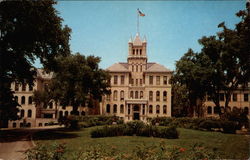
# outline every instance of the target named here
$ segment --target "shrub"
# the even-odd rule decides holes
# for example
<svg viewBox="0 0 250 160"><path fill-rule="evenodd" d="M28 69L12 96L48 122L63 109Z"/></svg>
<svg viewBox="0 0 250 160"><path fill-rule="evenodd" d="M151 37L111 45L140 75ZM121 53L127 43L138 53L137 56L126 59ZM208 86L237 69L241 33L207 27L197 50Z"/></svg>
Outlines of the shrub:
<svg viewBox="0 0 250 160"><path fill-rule="evenodd" d="M225 133L230 133L235 134L236 132L236 128L237 124L235 122L231 121L224 121L223 123L222 121L222 126L224 134Z"/></svg>
<svg viewBox="0 0 250 160"><path fill-rule="evenodd" d="M154 137L166 138L173 139L178 138L179 135L176 129L176 127L172 126L173 127L157 128L156 126L141 124L143 122L139 122L135 121L133 122L121 125L103 126L105 127L95 129L91 131L91 137L94 138L104 137L123 136L130 136L135 135L139 136Z"/></svg>
<svg viewBox="0 0 250 160"><path fill-rule="evenodd" d="M177 127L171 126L169 127L163 128L159 130L159 135L157 137L165 138L170 139L177 139L179 136L179 134L176 128Z"/></svg>
<svg viewBox="0 0 250 160"><path fill-rule="evenodd" d="M126 124L133 132L135 134L136 134L140 131L138 130L142 130L140 129L146 126L145 125L142 121L135 120L137 121L131 121Z"/></svg>
<svg viewBox="0 0 250 160"><path fill-rule="evenodd" d="M199 128L204 129L211 131L213 127L214 128L221 128L220 123L219 121L213 120L206 120L202 122L201 122L199 126Z"/></svg>
<svg viewBox="0 0 250 160"><path fill-rule="evenodd" d="M71 124L72 123L73 123L72 126L77 120L79 124L77 128L85 128L95 126L106 125L110 125L114 122L116 122L118 124L122 124L124 123L123 119L120 118L115 116L80 116L70 115L72 116L63 117L57 120L61 123L59 124L63 124L68 128L70 128Z"/></svg>
<svg viewBox="0 0 250 160"><path fill-rule="evenodd" d="M52 145L45 145L47 144L42 145L38 145L35 147L26 151L25 153L27 157L28 160L62 160L66 159L64 155L66 151L66 145L64 144L59 144L55 143Z"/></svg>
<svg viewBox="0 0 250 160"><path fill-rule="evenodd" d="M145 125L144 127L140 129L140 131L136 134L139 136L152 137L156 137L158 133L159 132L157 127L155 126L149 125Z"/></svg>

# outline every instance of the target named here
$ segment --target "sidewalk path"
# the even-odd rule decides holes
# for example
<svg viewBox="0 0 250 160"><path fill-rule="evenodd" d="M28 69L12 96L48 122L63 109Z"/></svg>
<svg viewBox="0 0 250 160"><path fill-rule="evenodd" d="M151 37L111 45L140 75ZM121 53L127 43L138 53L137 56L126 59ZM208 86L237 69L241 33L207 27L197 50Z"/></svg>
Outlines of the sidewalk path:
<svg viewBox="0 0 250 160"><path fill-rule="evenodd" d="M0 160L24 160L25 158L24 152L28 149L34 146L34 144L31 139L33 134L38 131L55 128L58 128L58 126L50 126L52 127L34 128L25 129L5 130L0 130Z"/></svg>

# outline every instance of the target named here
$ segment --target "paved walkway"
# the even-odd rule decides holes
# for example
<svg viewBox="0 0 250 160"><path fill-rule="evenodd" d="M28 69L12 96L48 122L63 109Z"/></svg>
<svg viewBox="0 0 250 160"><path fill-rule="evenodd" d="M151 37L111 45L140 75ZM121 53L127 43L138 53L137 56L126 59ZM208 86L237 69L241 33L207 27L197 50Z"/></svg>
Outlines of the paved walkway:
<svg viewBox="0 0 250 160"><path fill-rule="evenodd" d="M48 127L39 128L19 129L0 130L0 160L23 160L25 159L25 155L24 152L35 145L32 141L31 139L33 134L38 131L55 128L58 128L58 126L52 126Z"/></svg>

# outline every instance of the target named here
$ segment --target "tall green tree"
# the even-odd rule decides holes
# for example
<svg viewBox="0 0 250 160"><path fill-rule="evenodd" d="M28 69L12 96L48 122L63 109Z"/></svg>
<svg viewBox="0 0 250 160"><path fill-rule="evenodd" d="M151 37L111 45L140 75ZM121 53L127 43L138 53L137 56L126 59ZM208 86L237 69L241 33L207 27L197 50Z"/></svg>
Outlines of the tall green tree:
<svg viewBox="0 0 250 160"><path fill-rule="evenodd" d="M208 80L207 77L211 71L207 68L202 66L207 66L207 58L197 53L194 53L192 49L189 49L180 60L176 62L176 70L174 74L172 79L174 87L175 86L185 86L186 91L185 95L186 94L189 100L188 114L190 116L197 115L198 117L203 116L203 103L205 99L206 93L206 88Z"/></svg>
<svg viewBox="0 0 250 160"><path fill-rule="evenodd" d="M69 45L70 32L72 32L68 26L62 27L62 18L59 17L57 12L53 6L57 3L52 0L28 1L30 0L10 1L5 0L0 2L0 120L16 119L16 104L13 98L13 93L10 89L10 84L15 81L23 83L25 82L33 85L34 76L36 75L36 71L33 67L35 60L39 59L46 69L53 69L55 56L63 55L65 56L70 54Z"/></svg>
<svg viewBox="0 0 250 160"><path fill-rule="evenodd" d="M204 37L198 41L203 47L200 55L207 56L209 63L209 65L203 67L210 67L212 73L209 78L209 84L211 84L207 86L207 93L212 99L216 106L220 108L220 93L224 93L225 97L225 101L224 105L227 109L232 93L239 87L247 87L247 84L250 80L250 68L249 70L250 62L250 15L245 11L239 11L236 15L241 18L241 21L237 24L235 29L230 29L225 26L224 22L217 26L224 29L215 36Z"/></svg>
<svg viewBox="0 0 250 160"><path fill-rule="evenodd" d="M196 102L198 99L201 103L203 101L206 95L210 96L215 104L220 110L220 93L224 93L225 97L225 108L227 108L232 94L238 87L244 88L250 80L250 33L250 17L249 13L245 10L239 11L236 15L241 18L241 21L237 24L235 29L230 29L225 26L224 22L217 26L222 28L222 31L213 36L206 37L202 37L198 42L202 45L202 49L200 53L194 53L190 49L176 64L176 72L174 76L175 83L179 83L187 87L191 107L195 106L199 108Z"/></svg>
<svg viewBox="0 0 250 160"><path fill-rule="evenodd" d="M53 93L53 97L57 98L63 106L73 106L73 114L77 114L77 110L79 106L85 106L86 103L89 107L93 107L94 101L100 101L102 96L110 93L109 86L110 88L109 80L110 76L105 70L100 69L98 65L100 61L100 57L88 56L86 57L78 53L76 54L65 57L61 57L57 59L57 69L55 70L54 77L50 84L50 89Z"/></svg>

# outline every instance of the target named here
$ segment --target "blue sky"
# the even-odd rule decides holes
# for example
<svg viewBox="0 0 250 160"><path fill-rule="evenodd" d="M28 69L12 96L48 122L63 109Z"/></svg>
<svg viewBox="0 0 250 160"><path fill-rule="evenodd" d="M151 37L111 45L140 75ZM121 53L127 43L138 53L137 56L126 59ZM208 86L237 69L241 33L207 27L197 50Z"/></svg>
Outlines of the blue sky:
<svg viewBox="0 0 250 160"><path fill-rule="evenodd" d="M128 45L128 41L131 36L135 36L136 32L137 14L137 8L147 15L140 18L140 36L146 36L148 44L148 61L153 62L157 62L164 65L171 70L175 70L175 62L190 48L199 51L201 47L196 41L203 36L212 35L221 30L217 26L220 22L224 21L228 27L232 28L240 20L234 15L238 11L244 9L246 1L242 1L59 1L55 8L58 10L59 14L64 20L63 25L67 24L72 30L70 45L72 53L79 52L85 55L93 55L101 57L102 60L100 64L100 68L106 68L116 62L126 62L127 58Z"/></svg>

